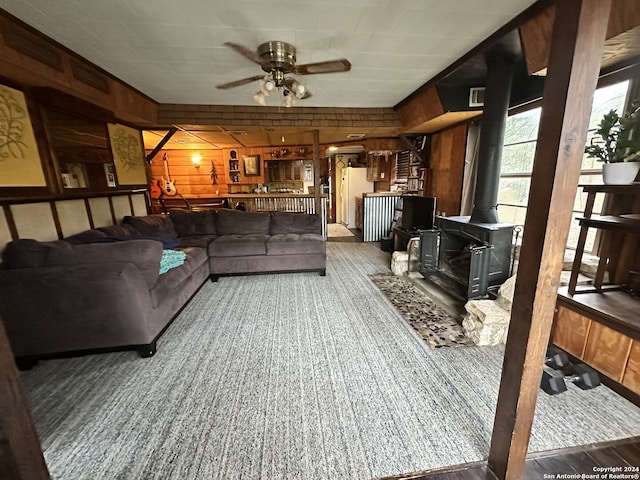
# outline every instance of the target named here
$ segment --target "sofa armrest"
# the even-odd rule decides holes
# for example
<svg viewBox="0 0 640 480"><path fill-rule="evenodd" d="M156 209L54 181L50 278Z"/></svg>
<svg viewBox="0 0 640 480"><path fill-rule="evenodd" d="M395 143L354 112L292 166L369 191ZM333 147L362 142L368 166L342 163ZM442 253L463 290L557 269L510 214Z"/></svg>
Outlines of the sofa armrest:
<svg viewBox="0 0 640 480"><path fill-rule="evenodd" d="M0 270L0 316L4 322L15 356L42 355L61 352L143 344L151 342L158 333L151 330L149 319L152 309L148 287L139 269L131 263L113 263L94 265L69 265L19 269Z"/></svg>

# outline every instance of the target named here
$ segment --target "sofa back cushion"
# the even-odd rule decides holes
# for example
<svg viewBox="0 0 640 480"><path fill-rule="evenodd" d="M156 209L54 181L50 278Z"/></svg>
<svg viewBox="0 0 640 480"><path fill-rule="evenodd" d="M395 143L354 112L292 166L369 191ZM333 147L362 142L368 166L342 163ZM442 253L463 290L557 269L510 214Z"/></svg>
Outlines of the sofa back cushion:
<svg viewBox="0 0 640 480"><path fill-rule="evenodd" d="M253 234L270 235L270 214L259 212L248 212L244 211L223 209L218 211L216 215L216 229L218 235L238 235Z"/></svg>
<svg viewBox="0 0 640 480"><path fill-rule="evenodd" d="M75 245L64 242L60 242L48 248L44 266L55 266L89 264L126 263L132 263L139 269L146 283L150 287L155 284L159 276L160 264L163 248L161 243L153 240L134 240L111 243L96 243ZM96 275L100 276L100 270L96 268Z"/></svg>
<svg viewBox="0 0 640 480"><path fill-rule="evenodd" d="M64 238L64 241L74 244L92 243L106 237L105 233L99 230L95 229L90 229L71 236Z"/></svg>
<svg viewBox="0 0 640 480"><path fill-rule="evenodd" d="M169 216L179 237L183 237L197 235L217 235L216 224L216 211L193 212L182 210L174 209L169 211Z"/></svg>
<svg viewBox="0 0 640 480"><path fill-rule="evenodd" d="M168 216L156 214L157 215L137 216L125 216L122 221L122 225L128 225L134 228L141 236L153 237L176 238L177 234L172 221Z"/></svg>
<svg viewBox="0 0 640 480"><path fill-rule="evenodd" d="M300 234L313 233L322 234L322 229L321 219L320 215L282 212L274 212L271 217L270 231L271 235L286 234Z"/></svg>
<svg viewBox="0 0 640 480"><path fill-rule="evenodd" d="M44 265L46 260L48 251L54 243L46 243L31 239L20 239L9 242L2 253L2 261L4 266L11 269L30 268L37 268Z"/></svg>
<svg viewBox="0 0 640 480"><path fill-rule="evenodd" d="M128 237L133 237L140 236L140 234L133 226L126 224L120 224L97 228L97 230L103 233L105 237L121 238Z"/></svg>

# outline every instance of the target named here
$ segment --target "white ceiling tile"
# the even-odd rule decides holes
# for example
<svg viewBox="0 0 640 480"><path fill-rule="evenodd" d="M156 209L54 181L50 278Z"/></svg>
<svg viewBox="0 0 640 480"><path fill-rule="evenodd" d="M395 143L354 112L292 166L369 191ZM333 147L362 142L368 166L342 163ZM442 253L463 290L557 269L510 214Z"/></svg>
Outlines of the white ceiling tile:
<svg viewBox="0 0 640 480"><path fill-rule="evenodd" d="M259 66L223 45L227 40L254 49L263 41L278 40L292 43L297 49L298 65L344 57L351 60L352 72L327 75L310 75L299 78L315 94L304 103L308 106L392 106L407 96L534 2L529 0L269 0L156 0L152 2L140 0L0 0L0 7L35 27L160 102L179 103L254 104L251 95L257 86L252 84L227 90L217 90L214 85L262 74Z"/></svg>

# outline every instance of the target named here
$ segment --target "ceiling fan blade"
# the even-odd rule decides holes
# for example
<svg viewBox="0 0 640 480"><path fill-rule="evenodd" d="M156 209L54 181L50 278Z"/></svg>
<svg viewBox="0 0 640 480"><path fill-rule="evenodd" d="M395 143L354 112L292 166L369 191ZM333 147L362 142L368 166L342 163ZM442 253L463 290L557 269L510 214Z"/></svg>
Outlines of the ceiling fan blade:
<svg viewBox="0 0 640 480"><path fill-rule="evenodd" d="M262 65L262 60L255 51L248 48L242 45L231 42L225 42L224 45L232 49L241 55L255 63Z"/></svg>
<svg viewBox="0 0 640 480"><path fill-rule="evenodd" d="M234 81L219 85L216 85L216 88L221 89L227 89L237 87L262 79L264 75L255 76L246 78Z"/></svg>
<svg viewBox="0 0 640 480"><path fill-rule="evenodd" d="M319 74L342 72L348 72L351 68L351 63L346 59L336 59L338 60L333 60L314 63L300 65L296 65L295 69L295 73L302 75Z"/></svg>

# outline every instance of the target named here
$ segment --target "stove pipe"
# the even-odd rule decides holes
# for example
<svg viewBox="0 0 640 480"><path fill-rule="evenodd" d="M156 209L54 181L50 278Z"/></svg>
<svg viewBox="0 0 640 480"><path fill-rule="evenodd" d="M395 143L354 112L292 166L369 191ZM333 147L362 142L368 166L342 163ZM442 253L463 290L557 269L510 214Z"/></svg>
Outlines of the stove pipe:
<svg viewBox="0 0 640 480"><path fill-rule="evenodd" d="M503 144L510 97L514 62L513 58L502 58L494 57L486 59L487 67L487 75L485 89L485 102L478 147L477 178L474 196L474 205L469 223L498 223L497 202Z"/></svg>

